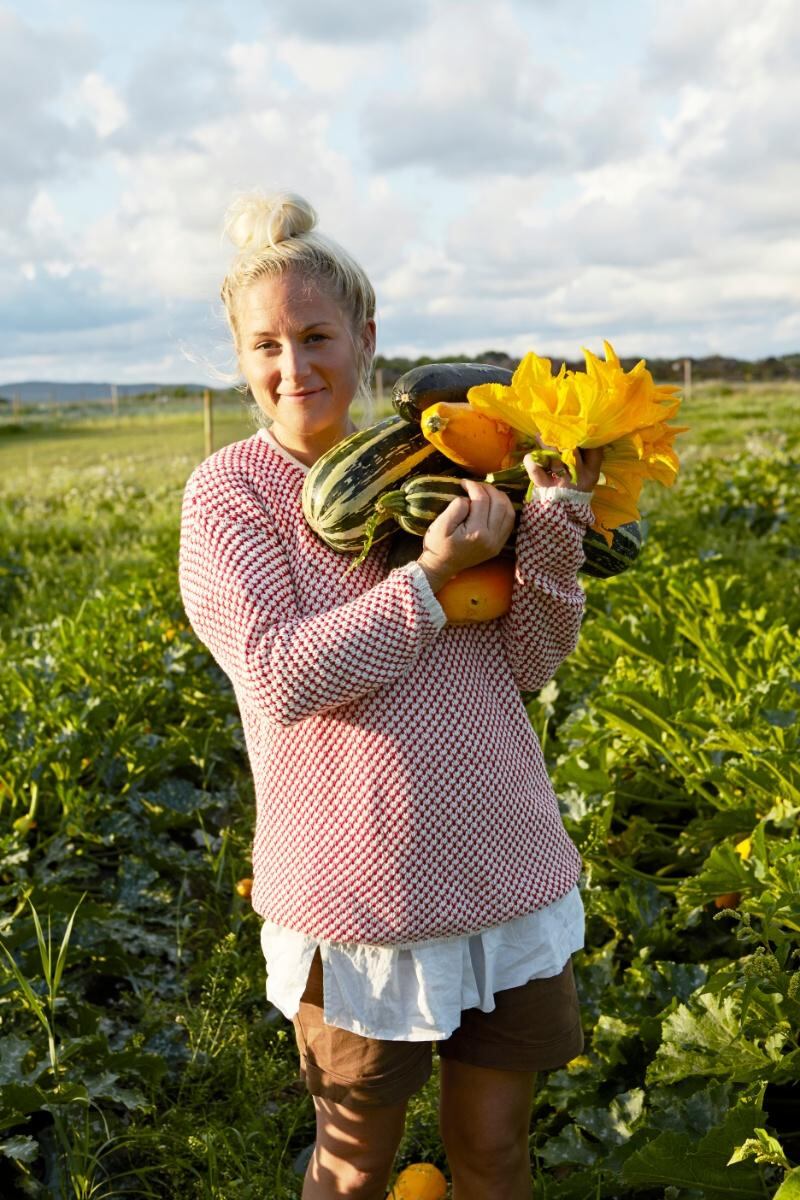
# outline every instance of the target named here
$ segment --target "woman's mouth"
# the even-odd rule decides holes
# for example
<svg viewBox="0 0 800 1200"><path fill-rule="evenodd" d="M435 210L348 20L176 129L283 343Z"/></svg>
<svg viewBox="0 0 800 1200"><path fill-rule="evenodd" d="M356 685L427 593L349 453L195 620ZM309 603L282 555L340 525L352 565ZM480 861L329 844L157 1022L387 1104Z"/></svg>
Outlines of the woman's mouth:
<svg viewBox="0 0 800 1200"><path fill-rule="evenodd" d="M317 394L323 390L322 388L298 392L279 394L279 399L302 400Z"/></svg>

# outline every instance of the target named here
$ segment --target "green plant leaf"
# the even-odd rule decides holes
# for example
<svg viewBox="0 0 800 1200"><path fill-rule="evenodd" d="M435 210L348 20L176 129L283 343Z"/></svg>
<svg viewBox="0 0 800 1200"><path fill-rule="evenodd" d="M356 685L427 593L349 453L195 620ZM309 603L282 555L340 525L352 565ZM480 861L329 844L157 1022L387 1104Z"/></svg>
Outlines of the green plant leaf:
<svg viewBox="0 0 800 1200"><path fill-rule="evenodd" d="M577 1164L585 1166L589 1166L596 1162L600 1151L589 1143L575 1124L570 1123L563 1128L559 1134L548 1139L538 1151L542 1159L550 1166L566 1164Z"/></svg>
<svg viewBox="0 0 800 1200"><path fill-rule="evenodd" d="M665 1132L658 1134L649 1144L634 1152L624 1164L622 1173L624 1182L632 1187L665 1186L696 1188L710 1200L728 1198L732 1200L763 1199L764 1192L760 1172L754 1164L749 1162L726 1165L735 1147L753 1134L757 1122L763 1115L756 1104L740 1104L729 1111L723 1124L711 1130L699 1140L694 1134Z"/></svg>
<svg viewBox="0 0 800 1200"><path fill-rule="evenodd" d="M772 1200L800 1200L800 1168L793 1168L787 1175Z"/></svg>
<svg viewBox="0 0 800 1200"><path fill-rule="evenodd" d="M34 1162L40 1152L39 1145L35 1138L25 1135L17 1135L0 1141L0 1154L17 1162L28 1163Z"/></svg>
<svg viewBox="0 0 800 1200"><path fill-rule="evenodd" d="M693 998L689 1005L683 1004L665 1018L662 1029L662 1043L647 1070L647 1082L676 1082L690 1075L725 1077L737 1083L769 1076L782 1059L788 1031L775 1031L767 1027L762 1037L744 1036L741 1029L738 1003L734 997L720 998L712 994L705 993Z"/></svg>

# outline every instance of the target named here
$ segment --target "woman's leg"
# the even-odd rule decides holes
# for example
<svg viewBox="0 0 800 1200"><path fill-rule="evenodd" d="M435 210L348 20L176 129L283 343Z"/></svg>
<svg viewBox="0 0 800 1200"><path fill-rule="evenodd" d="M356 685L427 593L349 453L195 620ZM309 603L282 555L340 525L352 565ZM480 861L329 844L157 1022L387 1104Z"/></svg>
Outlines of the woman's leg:
<svg viewBox="0 0 800 1200"><path fill-rule="evenodd" d="M528 1141L537 1072L505 1070L470 1065L448 1057L440 1057L440 1101L439 1124L453 1183L453 1200L531 1200L532 1178Z"/></svg>
<svg viewBox="0 0 800 1200"><path fill-rule="evenodd" d="M317 1126L316 1147L307 1168L301 1200L337 1200L343 1196L360 1200L384 1200L395 1155L403 1133L408 1099L397 1104L354 1109L314 1096Z"/></svg>

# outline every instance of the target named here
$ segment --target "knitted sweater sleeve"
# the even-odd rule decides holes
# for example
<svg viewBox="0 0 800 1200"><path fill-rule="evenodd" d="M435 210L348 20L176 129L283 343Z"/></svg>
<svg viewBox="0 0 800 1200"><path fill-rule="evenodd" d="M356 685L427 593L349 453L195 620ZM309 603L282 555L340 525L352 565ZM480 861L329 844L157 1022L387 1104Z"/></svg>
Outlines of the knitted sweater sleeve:
<svg viewBox="0 0 800 1200"><path fill-rule="evenodd" d="M518 688L528 691L537 690L550 679L559 665L574 649L577 643L586 598L577 580L577 572L584 560L582 537L593 520L588 494L556 488L536 488L531 501L524 505L516 540L517 560L511 608L501 622L504 645Z"/></svg>
<svg viewBox="0 0 800 1200"><path fill-rule="evenodd" d="M368 695L406 674L443 625L444 616L420 567L415 562L395 571L354 599L312 615L302 615L297 608L287 552L263 507L243 489L222 507L216 499L212 513L187 489L182 516L179 575L182 598L192 628L230 679L240 702L259 711L270 721L284 727Z"/></svg>

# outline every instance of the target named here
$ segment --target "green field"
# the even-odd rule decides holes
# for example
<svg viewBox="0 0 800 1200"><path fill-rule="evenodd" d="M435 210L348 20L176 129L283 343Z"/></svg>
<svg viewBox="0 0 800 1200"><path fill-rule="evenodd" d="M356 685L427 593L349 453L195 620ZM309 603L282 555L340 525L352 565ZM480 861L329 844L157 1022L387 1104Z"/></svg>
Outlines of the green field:
<svg viewBox="0 0 800 1200"><path fill-rule="evenodd" d="M201 409L185 404L130 416L0 420L0 639L2 643L0 756L0 1197L157 1197L161 1200L280 1200L301 1195L302 1153L314 1140L313 1104L299 1082L292 1026L266 1004L258 919L234 887L250 870L253 795L231 688L186 626L177 589L178 518L183 484L204 451ZM672 492L651 485L643 504L647 536L642 558L629 573L611 581L587 580L588 610L578 650L527 707L543 743L568 829L584 856L588 943L575 959L587 1050L567 1068L541 1076L530 1134L536 1200L757 1198L800 1195L800 965L799 568L800 388L701 386L683 406L682 471ZM437 1129L437 1071L412 1102L396 1167L423 1160L447 1168ZM215 408L215 445L248 436L255 426L243 405L235 400Z"/></svg>

